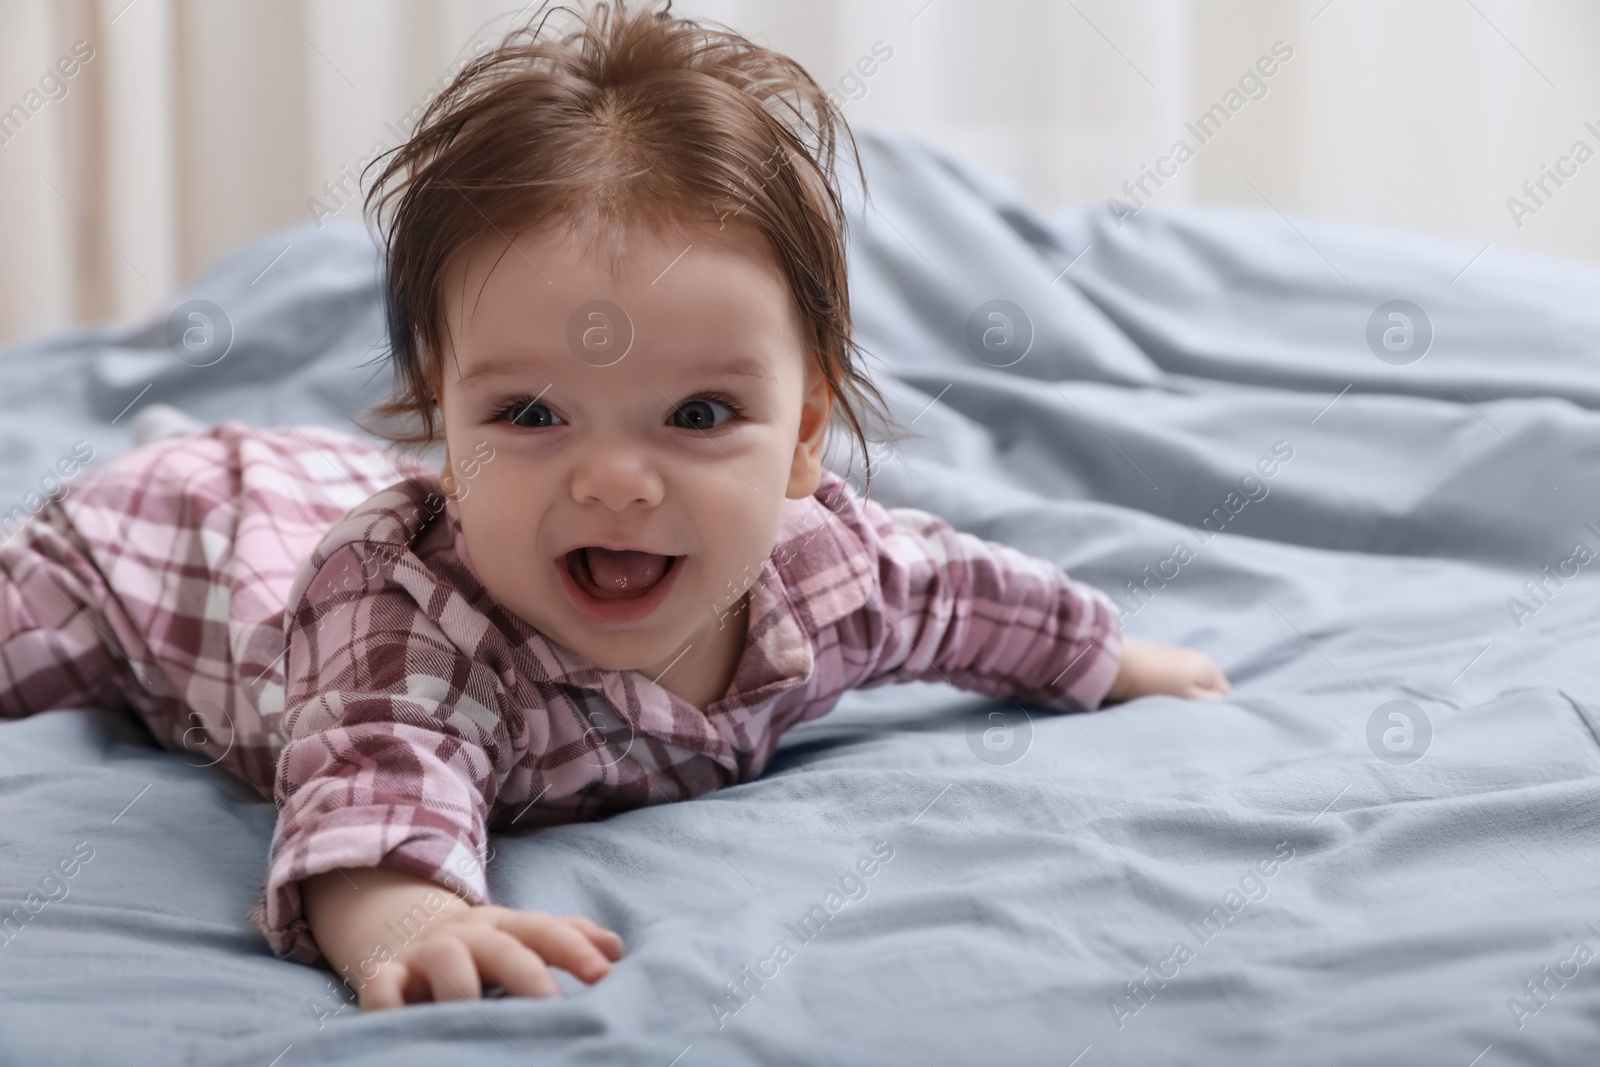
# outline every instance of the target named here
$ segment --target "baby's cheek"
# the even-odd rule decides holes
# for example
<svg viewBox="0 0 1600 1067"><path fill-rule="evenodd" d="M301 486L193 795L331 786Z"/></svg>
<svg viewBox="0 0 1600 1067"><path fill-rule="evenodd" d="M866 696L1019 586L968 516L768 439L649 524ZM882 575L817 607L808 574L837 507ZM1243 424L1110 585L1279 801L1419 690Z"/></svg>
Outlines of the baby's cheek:
<svg viewBox="0 0 1600 1067"><path fill-rule="evenodd" d="M456 542L458 554L468 569L493 598L510 608L527 599L530 584L538 580L543 571L535 570L542 561L534 560L532 549L515 535L516 524L495 513L492 507L480 507L475 499L451 504L460 511L461 533Z"/></svg>
<svg viewBox="0 0 1600 1067"><path fill-rule="evenodd" d="M776 575L776 562L770 549L764 552L759 543L729 549L726 559L739 562L737 568L730 566L724 568L725 573L720 586L724 602L730 605L736 602L758 584L771 581Z"/></svg>

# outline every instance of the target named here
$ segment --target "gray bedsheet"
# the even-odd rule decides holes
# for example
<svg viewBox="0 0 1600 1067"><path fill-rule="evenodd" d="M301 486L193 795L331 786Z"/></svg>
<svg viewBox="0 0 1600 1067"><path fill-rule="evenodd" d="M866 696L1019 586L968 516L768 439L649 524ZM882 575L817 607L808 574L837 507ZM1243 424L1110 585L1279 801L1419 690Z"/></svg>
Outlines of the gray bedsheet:
<svg viewBox="0 0 1600 1067"><path fill-rule="evenodd" d="M1146 211L1119 226L1101 205L1043 217L1001 181L903 136L864 139L873 204L857 215L851 246L858 332L913 439L881 453L873 493L1047 558L1123 597L1130 635L1206 648L1235 679L1235 698L1207 706L1157 698L1082 716L994 704L931 683L862 692L790 737L762 779L700 799L591 824L495 838L488 880L499 902L590 915L622 932L630 953L602 985L555 1002L494 1000L364 1016L340 999L327 973L275 960L243 916L263 872L274 810L194 757L162 750L127 715L71 709L0 725L0 909L28 916L0 945L0 1060L6 1063L267 1064L918 1064L1578 1064L1600 1060L1600 754L1597 750L1600 533L1600 273L1581 265L1247 210ZM358 229L288 229L244 250L193 287L232 321L233 348L211 367L172 358L163 319L136 330L92 330L15 348L0 367L0 502L18 501L77 439L108 457L126 448L133 414L160 399L204 418L337 425L384 386L372 251ZM1423 309L1406 325L1373 311L1399 299Z"/></svg>

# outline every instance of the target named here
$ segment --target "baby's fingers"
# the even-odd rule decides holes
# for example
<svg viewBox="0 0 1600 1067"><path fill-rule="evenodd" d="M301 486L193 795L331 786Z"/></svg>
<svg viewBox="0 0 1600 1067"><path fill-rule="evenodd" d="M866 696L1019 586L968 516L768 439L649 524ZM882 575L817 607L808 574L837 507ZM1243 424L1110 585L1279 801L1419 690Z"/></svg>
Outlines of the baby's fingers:
<svg viewBox="0 0 1600 1067"><path fill-rule="evenodd" d="M618 934L601 926L584 916L570 915L559 918L574 927L600 949L605 956L613 962L619 960L623 954L623 942Z"/></svg>
<svg viewBox="0 0 1600 1067"><path fill-rule="evenodd" d="M362 1012L402 1007L406 1004L404 991L410 976L406 965L397 961L390 961L381 965L375 975L359 987L359 1004Z"/></svg>
<svg viewBox="0 0 1600 1067"><path fill-rule="evenodd" d="M1215 698L1231 694L1232 687L1223 670L1215 661L1205 656L1202 668L1196 672L1195 688L1201 691L1202 698Z"/></svg>
<svg viewBox="0 0 1600 1067"><path fill-rule="evenodd" d="M362 1011L385 1010L431 999L438 1001L475 999L481 996L481 983L470 953L460 941L447 936L418 947L406 960L392 959L380 965L376 974L361 985L359 992L359 1004Z"/></svg>
<svg viewBox="0 0 1600 1067"><path fill-rule="evenodd" d="M508 910L497 917L496 925L514 936L536 952L549 964L560 967L587 983L592 984L609 974L610 962L591 939L566 920L545 914Z"/></svg>
<svg viewBox="0 0 1600 1067"><path fill-rule="evenodd" d="M509 933L495 927L477 926L463 929L459 934L470 948L479 973L485 981L498 985L511 995L534 998L560 996L560 990L544 961L531 949Z"/></svg>
<svg viewBox="0 0 1600 1067"><path fill-rule="evenodd" d="M425 978L435 1002L482 999L482 985L474 955L467 942L471 930L464 928L448 936L434 936L418 947L409 962L411 970Z"/></svg>

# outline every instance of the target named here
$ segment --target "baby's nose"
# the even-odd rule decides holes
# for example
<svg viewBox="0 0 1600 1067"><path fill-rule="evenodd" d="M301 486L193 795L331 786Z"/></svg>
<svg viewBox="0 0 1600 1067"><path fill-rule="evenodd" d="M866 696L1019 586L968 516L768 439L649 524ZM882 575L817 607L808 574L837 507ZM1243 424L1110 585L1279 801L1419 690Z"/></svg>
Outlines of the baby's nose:
<svg viewBox="0 0 1600 1067"><path fill-rule="evenodd" d="M621 511L633 507L654 507L661 503L664 493L664 483L651 460L642 449L630 447L609 447L595 451L578 464L572 479L573 500L582 505L599 506Z"/></svg>

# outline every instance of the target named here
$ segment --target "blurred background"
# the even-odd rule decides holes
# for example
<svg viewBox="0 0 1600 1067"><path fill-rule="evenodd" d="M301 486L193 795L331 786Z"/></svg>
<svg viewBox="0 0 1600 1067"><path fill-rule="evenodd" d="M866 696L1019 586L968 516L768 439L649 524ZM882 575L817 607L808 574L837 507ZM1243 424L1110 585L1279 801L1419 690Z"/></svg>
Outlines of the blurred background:
<svg viewBox="0 0 1600 1067"><path fill-rule="evenodd" d="M720 21L795 58L839 98L853 127L904 127L1009 177L1046 211L1116 197L1128 204L1226 203L1430 233L1463 241L1463 262L1508 247L1600 260L1600 11L1590 0L856 0L686 0L674 10ZM84 322L146 315L164 306L197 272L241 243L286 223L361 219L356 177L364 161L403 138L423 105L469 56L495 42L524 6L479 0L0 0L0 343ZM1180 161L1171 152L1181 138L1194 152Z"/></svg>

